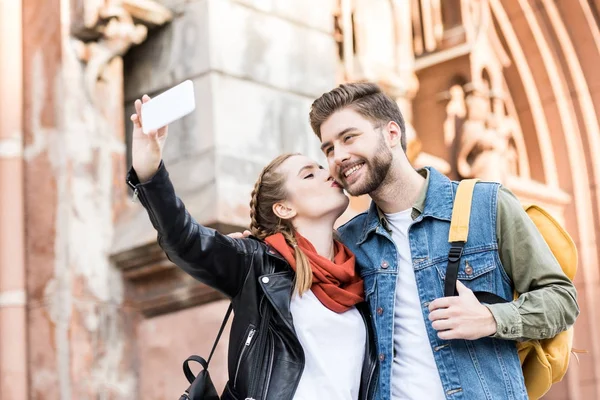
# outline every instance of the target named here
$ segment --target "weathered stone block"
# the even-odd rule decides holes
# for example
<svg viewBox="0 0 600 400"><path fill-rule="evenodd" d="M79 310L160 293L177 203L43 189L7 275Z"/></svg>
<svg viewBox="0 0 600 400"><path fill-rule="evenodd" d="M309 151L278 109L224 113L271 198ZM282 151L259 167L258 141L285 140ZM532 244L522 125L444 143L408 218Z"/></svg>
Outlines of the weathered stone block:
<svg viewBox="0 0 600 400"><path fill-rule="evenodd" d="M245 5L260 11L285 19L289 20L299 25L304 25L329 33L333 33L333 21L332 16L334 11L335 3L333 0L304 0L300 1L280 0L233 0L233 2Z"/></svg>
<svg viewBox="0 0 600 400"><path fill-rule="evenodd" d="M235 76L263 83L270 86L314 97L330 89L335 83L335 75L337 63L335 42L331 34L291 22L273 15L266 14L235 2L225 1L210 1L210 18L211 68ZM310 8L299 2L286 2L293 3L305 10ZM320 15L328 14L319 10Z"/></svg>
<svg viewBox="0 0 600 400"><path fill-rule="evenodd" d="M187 4L192 2L195 1L204 1L202 0L153 0L160 4L168 8L174 12L179 13L183 12L184 9Z"/></svg>
<svg viewBox="0 0 600 400"><path fill-rule="evenodd" d="M232 225L247 226L249 222L249 210L248 206L251 192L261 170L275 157L286 152L299 152L315 159L323 165L325 160L319 149L319 141L311 131L308 121L308 113L312 99L294 94L273 89L251 82L220 75L215 75L213 81L215 126L216 170L218 204L217 218L219 222Z"/></svg>
<svg viewBox="0 0 600 400"><path fill-rule="evenodd" d="M208 7L208 0L203 0L187 4L169 25L150 32L147 40L141 45L130 50L125 58L125 101L131 101L145 93L152 95L162 91L186 79L197 77L209 69Z"/></svg>
<svg viewBox="0 0 600 400"><path fill-rule="evenodd" d="M335 43L330 33L263 12L235 2L204 0L185 5L181 14L176 16L171 25L150 33L147 41L130 51L126 57L125 99L130 101L144 93L155 94L186 79L198 77L210 70L258 82L280 89L315 97L328 90L335 84L335 72L337 64ZM319 9L318 15L328 15Z"/></svg>
<svg viewBox="0 0 600 400"><path fill-rule="evenodd" d="M219 154L250 159L266 163L283 152L301 152L313 157L320 157L319 142L310 128L308 117L310 105L313 101L311 97L285 92L249 81L215 74L212 81L213 103L215 120L214 125L215 145ZM246 181L249 177L236 171L242 181Z"/></svg>

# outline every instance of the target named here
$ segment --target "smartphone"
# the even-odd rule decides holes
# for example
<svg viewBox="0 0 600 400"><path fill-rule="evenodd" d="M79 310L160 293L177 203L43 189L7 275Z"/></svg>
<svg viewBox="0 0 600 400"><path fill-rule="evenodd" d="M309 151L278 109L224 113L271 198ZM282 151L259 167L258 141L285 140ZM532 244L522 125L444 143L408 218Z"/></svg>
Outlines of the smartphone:
<svg viewBox="0 0 600 400"><path fill-rule="evenodd" d="M144 134L148 134L150 131L157 130L181 118L194 111L195 107L194 87L192 80L187 80L153 98L149 101L143 104L141 112L142 116L142 129Z"/></svg>

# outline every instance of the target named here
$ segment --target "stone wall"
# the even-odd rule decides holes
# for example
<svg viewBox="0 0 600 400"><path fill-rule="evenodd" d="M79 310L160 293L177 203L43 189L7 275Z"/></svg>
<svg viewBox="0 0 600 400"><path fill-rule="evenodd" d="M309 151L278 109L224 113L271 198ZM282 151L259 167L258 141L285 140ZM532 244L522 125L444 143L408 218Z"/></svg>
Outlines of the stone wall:
<svg viewBox="0 0 600 400"><path fill-rule="evenodd" d="M282 151L299 151L323 161L307 121L311 101L343 80L369 79L378 82L397 100L409 122L409 155L415 166L432 165L454 178L469 176L498 177L522 199L543 204L567 227L579 248L580 266L576 280L582 312L575 327L575 347L589 351L571 363L567 377L550 392L548 399L592 399L600 396L600 349L597 301L599 289L600 167L594 156L600 152L600 73L599 1L570 2L499 0L472 3L458 11L461 1L433 2L379 1L376 8L370 0L147 0L13 0L0 3L0 304L0 399L175 399L187 385L180 364L190 353L207 356L228 303L222 296L173 267L156 244L156 234L139 202L133 204L123 179L129 163L128 147L133 100L145 93L155 95L186 79L194 81L197 105L196 112L172 125L164 157L177 191L198 221L226 232L247 227L250 190L262 167ZM211 374L218 388L225 384L227 330L211 365ZM487 134L499 139L485 152L463 145L466 136L482 141ZM368 206L368 198L354 198L344 220ZM482 118L472 104L490 103L490 109ZM21 41L21 50L5 38Z"/></svg>
<svg viewBox="0 0 600 400"><path fill-rule="evenodd" d="M155 95L189 78L194 83L197 107L194 113L171 125L164 160L177 191L194 217L202 223L226 230L248 227L250 192L261 169L273 158L285 151L299 151L317 158L321 157L318 141L308 125L308 110L312 100L336 84L337 60L331 22L333 3L314 0L308 2L195 0L186 2L162 1L166 5L174 8L176 16L171 24L152 32L143 44L131 50L125 58L125 114L131 115L133 101L145 93ZM177 271L169 275L172 282L164 290L148 289L155 296L136 299L147 311L160 301L160 310L149 314L138 327L137 338L140 370L139 391L152 399L163 399L187 388L180 364L190 353L207 356L227 306L224 301L202 305L206 300L200 285L185 278ZM113 250L119 260L156 239L142 206L130 203L118 218ZM211 365L211 374L219 390L226 384L226 334ZM141 263L133 268L140 271L148 271L150 263ZM149 271L144 280L151 286L155 275ZM126 278L132 287L147 288L139 282ZM132 127L128 123L126 127L129 136Z"/></svg>

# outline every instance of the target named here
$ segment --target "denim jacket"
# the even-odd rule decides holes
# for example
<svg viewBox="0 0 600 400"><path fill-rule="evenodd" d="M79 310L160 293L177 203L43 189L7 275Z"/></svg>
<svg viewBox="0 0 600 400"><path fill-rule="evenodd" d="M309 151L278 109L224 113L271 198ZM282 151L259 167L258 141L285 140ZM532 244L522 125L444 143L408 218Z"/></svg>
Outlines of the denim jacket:
<svg viewBox="0 0 600 400"><path fill-rule="evenodd" d="M409 231L411 255L423 314L430 343L446 397L453 400L490 399L528 399L520 363L516 348L516 342L489 337L473 341L465 340L445 340L439 339L428 318L430 301L444 296L443 288L449 249L448 237L454 198L458 184L431 168L424 210L414 221ZM359 215L338 229L343 241L355 254L358 267L364 280L366 295L374 320L380 366L377 399L391 399L395 294L398 267L398 253L390 234L383 225L379 217L377 208L373 202L368 212ZM469 238L461 258L458 277L470 290L492 292L508 301L512 300L513 290L510 280L500 262L496 232L496 219L498 183L478 183L474 190Z"/></svg>

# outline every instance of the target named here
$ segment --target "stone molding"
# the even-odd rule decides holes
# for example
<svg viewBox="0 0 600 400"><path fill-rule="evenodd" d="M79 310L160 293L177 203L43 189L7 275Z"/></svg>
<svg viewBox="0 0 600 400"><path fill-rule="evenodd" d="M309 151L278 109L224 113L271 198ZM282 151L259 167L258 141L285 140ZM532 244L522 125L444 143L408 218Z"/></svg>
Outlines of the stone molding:
<svg viewBox="0 0 600 400"><path fill-rule="evenodd" d="M126 294L125 303L140 311L147 318L169 313L196 306L226 297L224 295L206 285L195 280L168 260L158 243L155 242L125 251L113 257L116 266L122 273L126 287Z"/></svg>
<svg viewBox="0 0 600 400"><path fill-rule="evenodd" d="M121 272L126 286L126 292L125 304L137 309L147 318L174 312L208 303L217 300L227 298L224 294L196 280L180 269L168 259L156 241L132 248L124 250L112 256L111 260ZM241 232L244 228L220 224L210 226L222 233Z"/></svg>

